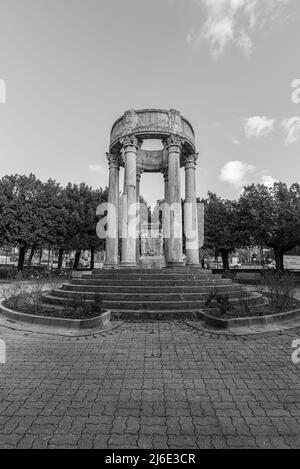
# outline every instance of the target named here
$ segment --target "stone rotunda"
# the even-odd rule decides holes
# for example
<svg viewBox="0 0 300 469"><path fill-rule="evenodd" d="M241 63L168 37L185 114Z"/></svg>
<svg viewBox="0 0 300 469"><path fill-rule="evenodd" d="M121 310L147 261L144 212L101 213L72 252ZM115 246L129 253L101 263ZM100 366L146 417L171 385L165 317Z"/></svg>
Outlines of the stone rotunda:
<svg viewBox="0 0 300 469"><path fill-rule="evenodd" d="M188 120L175 110L146 109L146 110L129 110L115 122L112 128L110 140L110 150L107 155L109 164L109 202L115 209L108 211L108 222L109 236L106 240L106 267L134 267L140 264L140 250L139 243L141 231L139 225L134 232L134 223L130 223L130 219L136 214L132 208L137 201L137 213L140 196L140 182L143 173L161 173L164 181L164 199L165 205L162 230L167 266L183 266L182 216L181 199L181 167L185 168L185 209L184 224L185 232L193 233L193 239L186 241L186 265L193 266L199 266L199 256L198 211L196 201L196 180L195 173L197 158L194 130ZM142 143L148 139L162 140L164 150L158 151L142 150ZM124 187L120 203L119 196L119 170L124 167ZM121 251L119 254L119 238L122 238ZM200 229L200 239L203 231L203 225Z"/></svg>
<svg viewBox="0 0 300 469"><path fill-rule="evenodd" d="M199 267L199 248L203 243L203 223L199 221L196 199L196 188L195 171L197 156L195 152L195 137L192 125L175 110L130 110L114 123L112 130L108 157L109 165L109 203L107 217L108 237L106 241L106 268L84 273L46 295L43 300L43 309L65 309L76 300L83 301L88 306L95 303L96 295L102 298L104 308L110 310L112 319L142 320L165 319L201 318L201 310L204 306L210 293L214 291L235 303L240 301L241 287L230 280ZM143 172L161 172L164 180L165 205L163 226L164 250L168 268L158 268L142 269L139 242L141 238L138 232L144 234L145 226L138 227L136 220L140 190L140 180ZM182 216L180 178L180 170L182 166L185 170L185 187L184 226L186 246L186 266L183 261ZM150 151L142 150L141 145L144 139L160 139L163 143L163 151ZM119 170L124 166L124 189L121 198L119 194ZM261 301L261 295L253 294L249 301L254 302ZM150 243L150 252L155 250L155 243ZM160 227L158 223L155 227L160 237ZM185 234L191 232L191 239ZM118 252L121 239L121 253ZM142 253L146 250L143 244Z"/></svg>

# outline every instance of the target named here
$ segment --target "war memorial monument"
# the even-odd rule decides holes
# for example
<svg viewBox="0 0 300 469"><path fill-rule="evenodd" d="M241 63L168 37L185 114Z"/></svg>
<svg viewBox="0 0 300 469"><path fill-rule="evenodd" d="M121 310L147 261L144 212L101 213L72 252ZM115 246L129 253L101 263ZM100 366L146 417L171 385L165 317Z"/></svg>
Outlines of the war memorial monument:
<svg viewBox="0 0 300 469"><path fill-rule="evenodd" d="M158 228L153 236L158 240L164 237L164 251L167 267L183 266L182 220L180 168L185 168L185 205L184 228L185 233L191 233L192 239L186 239L186 266L199 266L199 247L198 218L196 198L196 181L195 172L197 159L194 130L188 120L175 110L146 109L137 111L129 110L115 122L112 128L110 142L110 149L107 155L109 163L109 202L111 209L108 214L108 225L109 235L106 241L106 267L114 267L119 266L119 237L122 237L121 258L120 267L135 267L140 264L140 254L146 255L145 242L153 245L153 241L147 234L147 230L141 228L134 219L138 208L140 196L140 182L143 173L162 173L164 184L164 200L162 211L162 233ZM142 144L145 139L157 139L163 141L163 150L159 151L141 150ZM119 197L119 170L124 166L124 189L120 204ZM156 251L161 255L162 251L160 245ZM151 249L147 252L151 255Z"/></svg>
<svg viewBox="0 0 300 469"><path fill-rule="evenodd" d="M108 214L98 222L105 226L106 246L106 262L104 268L84 274L45 296L43 300L45 309L62 307L70 300L82 295L86 303L94 303L96 295L101 295L104 307L111 312L112 319L125 319L129 320L142 319L148 320L155 319L197 318L212 291L225 296L232 302L239 302L241 287L229 279L206 269L202 269L199 260L199 248L203 246L204 236L203 207L196 200L196 183L195 172L197 157L195 146L195 137L192 125L175 110L170 111L149 109L139 111L129 110L113 125L108 156L109 168L109 194L106 209L102 207L101 215ZM143 172L162 173L164 184L164 201L160 205L162 216L152 223L139 217L140 182ZM141 148L144 139L160 139L163 143L163 151L148 151ZM182 166L185 171L185 187L184 218L182 214L180 174ZM124 185L123 192L120 196L119 178L120 168L124 168ZM253 295L248 301L257 301L261 295ZM183 253L183 232L185 236L185 257Z"/></svg>

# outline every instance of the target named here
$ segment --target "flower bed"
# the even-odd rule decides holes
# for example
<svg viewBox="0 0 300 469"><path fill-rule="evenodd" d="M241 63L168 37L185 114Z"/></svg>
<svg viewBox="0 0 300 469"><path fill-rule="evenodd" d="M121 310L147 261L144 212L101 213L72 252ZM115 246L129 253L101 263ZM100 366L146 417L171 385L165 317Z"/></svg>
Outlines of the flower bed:
<svg viewBox="0 0 300 469"><path fill-rule="evenodd" d="M87 319L94 318L98 316L104 311L94 310L79 308L74 308L71 306L61 309L53 309L49 308L49 310L42 308L44 310L36 309L34 305L29 303L31 297L29 297L27 302L20 302L18 307L15 306L15 301L8 299L3 301L3 306L12 310L20 313L39 316L42 315L46 317L72 319Z"/></svg>
<svg viewBox="0 0 300 469"><path fill-rule="evenodd" d="M89 305L84 302L84 298L80 297L68 303L62 308L48 308L50 309L41 308L41 302L42 296L48 292L44 291L40 295L38 299L30 293L26 293L18 296L6 299L2 302L3 306L17 312L30 315L42 316L54 318L77 319L89 319L97 317L104 312L102 304L102 298L95 298L95 302Z"/></svg>
<svg viewBox="0 0 300 469"><path fill-rule="evenodd" d="M95 328L100 329L105 329L109 327L111 314L110 311L105 311L94 317L90 318L78 319L54 316L56 317L33 314L29 314L12 310L3 305L3 300L0 304L0 314L12 322L20 321L22 323L29 323L35 325L49 326L49 327L72 330L93 329Z"/></svg>
<svg viewBox="0 0 300 469"><path fill-rule="evenodd" d="M243 318L252 317L262 317L279 314L294 310L300 308L300 301L292 297L291 300L288 305L287 305L282 308L278 308L273 304L266 301L261 304L250 305L252 306L249 308L241 307L241 304L237 305L231 305L228 310L222 311L217 307L207 307L203 308L203 311L213 317L225 319ZM267 293L266 298L267 300Z"/></svg>
<svg viewBox="0 0 300 469"><path fill-rule="evenodd" d="M3 301L2 302L3 306L13 311L33 316L40 316L52 318L59 318L79 320L84 320L94 318L104 313L102 298L100 295L95 295L94 302L90 303L86 303L84 295L78 295L73 299L68 302L65 302L63 307L45 308L42 304L43 297L52 290L60 285L61 280L56 278L48 279L35 279L30 282L16 281L9 286L3 289L2 294Z"/></svg>

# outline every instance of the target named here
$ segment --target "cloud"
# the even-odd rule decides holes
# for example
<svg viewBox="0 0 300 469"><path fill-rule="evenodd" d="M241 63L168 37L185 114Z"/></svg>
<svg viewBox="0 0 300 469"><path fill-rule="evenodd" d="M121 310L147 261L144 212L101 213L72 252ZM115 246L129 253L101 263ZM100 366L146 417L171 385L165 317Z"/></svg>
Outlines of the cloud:
<svg viewBox="0 0 300 469"><path fill-rule="evenodd" d="M283 12L290 0L192 0L200 7L205 9L207 16L206 20L197 31L193 30L186 37L188 43L198 46L200 42L204 41L208 43L212 54L215 58L221 55L228 47L233 45L240 49L244 55L250 55L254 45L253 39L259 30L266 30L268 26L280 21L284 18Z"/></svg>
<svg viewBox="0 0 300 469"><path fill-rule="evenodd" d="M241 193L242 188L246 185L252 183L258 183L263 184L268 187L272 187L277 180L267 173L267 169L258 173L255 166L242 161L230 161L224 165L220 173L219 178L222 182L226 182L230 184Z"/></svg>
<svg viewBox="0 0 300 469"><path fill-rule="evenodd" d="M254 173L256 169L254 166L242 161L230 161L224 165L220 173L219 178L222 182L226 182L232 185L236 188L239 189L244 186L247 182L249 175Z"/></svg>
<svg viewBox="0 0 300 469"><path fill-rule="evenodd" d="M256 138L263 137L267 136L273 132L275 123L275 119L269 119L264 116L255 116L245 119L244 124L244 128L245 134L247 138Z"/></svg>
<svg viewBox="0 0 300 469"><path fill-rule="evenodd" d="M271 176L269 175L262 175L261 178L261 183L266 186L269 187L273 187L274 183L279 182Z"/></svg>
<svg viewBox="0 0 300 469"><path fill-rule="evenodd" d="M95 165L91 164L88 167L88 168L90 171L98 173L103 175L107 173L106 172L102 165L98 164Z"/></svg>
<svg viewBox="0 0 300 469"><path fill-rule="evenodd" d="M297 143L300 139L300 117L298 116L293 116L295 117L287 118L283 119L282 123L282 127L285 133L285 141L286 145L291 145Z"/></svg>

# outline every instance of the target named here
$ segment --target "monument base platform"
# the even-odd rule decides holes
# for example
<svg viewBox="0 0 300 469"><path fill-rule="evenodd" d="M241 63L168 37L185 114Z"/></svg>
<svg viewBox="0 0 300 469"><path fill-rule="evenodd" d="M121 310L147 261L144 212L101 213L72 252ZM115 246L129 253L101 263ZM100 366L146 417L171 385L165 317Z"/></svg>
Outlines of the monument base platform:
<svg viewBox="0 0 300 469"><path fill-rule="evenodd" d="M139 267L143 269L160 269L166 267L166 263L165 258L164 256L141 256L139 260Z"/></svg>
<svg viewBox="0 0 300 469"><path fill-rule="evenodd" d="M112 320L155 320L192 319L201 315L201 310L205 305L210 293L214 292L228 299L231 303L236 304L240 302L241 294L241 286L232 283L232 279L225 279L219 274L213 274L209 271L185 267L170 269L123 269L107 271L103 269L95 270L91 274L83 273L80 278L74 278L68 283L63 284L60 289L55 289L43 296L42 308L48 311L52 309L64 309L76 300L84 301L87 307L91 308L98 297L102 297L103 309L111 311ZM250 303L254 304L263 300L262 295L253 293L248 299Z"/></svg>

